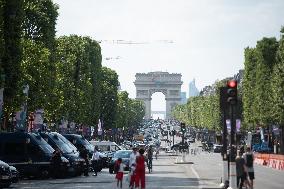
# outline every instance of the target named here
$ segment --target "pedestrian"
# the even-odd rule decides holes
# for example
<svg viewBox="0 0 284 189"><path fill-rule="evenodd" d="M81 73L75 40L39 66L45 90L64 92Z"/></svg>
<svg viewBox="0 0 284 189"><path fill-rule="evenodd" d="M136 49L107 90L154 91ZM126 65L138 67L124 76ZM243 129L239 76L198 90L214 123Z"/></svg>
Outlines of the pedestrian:
<svg viewBox="0 0 284 189"><path fill-rule="evenodd" d="M133 150L131 154L130 153L129 165L133 165L136 166L136 159L138 155L139 157L139 152L138 154L137 149L138 148L134 147L131 149ZM131 173L132 171L130 168L129 173L130 175L133 174L135 173ZM129 186L131 183L129 180ZM134 181L132 184L133 185L134 185Z"/></svg>
<svg viewBox="0 0 284 189"><path fill-rule="evenodd" d="M62 175L60 175L61 171L61 164L62 162L60 149L57 147L53 153L51 160L51 170L52 168L51 172L53 177L58 178Z"/></svg>
<svg viewBox="0 0 284 189"><path fill-rule="evenodd" d="M153 150L151 145L150 145L147 151L147 162L149 173L152 172L152 166L153 154Z"/></svg>
<svg viewBox="0 0 284 189"><path fill-rule="evenodd" d="M247 169L246 167L244 158L240 156L240 152L238 151L237 155L235 161L236 159L236 165L237 181L237 185L239 189L242 189L243 185L246 184L247 184Z"/></svg>
<svg viewBox="0 0 284 189"><path fill-rule="evenodd" d="M132 149L132 153L130 154L129 165L136 164L136 157L140 155L139 154L137 151L138 150L137 147L133 147Z"/></svg>
<svg viewBox="0 0 284 189"><path fill-rule="evenodd" d="M80 155L85 161L86 166L84 168L84 176L89 176L88 171L89 173L89 158L87 149L83 146L82 145L79 149Z"/></svg>
<svg viewBox="0 0 284 189"><path fill-rule="evenodd" d="M135 175L136 164L132 164L130 168L131 171L129 173L130 179L129 180L130 184L129 182L129 188L132 189L133 189L135 181L135 179L136 173Z"/></svg>
<svg viewBox="0 0 284 189"><path fill-rule="evenodd" d="M141 183L141 189L145 189L145 162L144 151L145 153L144 149L141 148L139 151L139 155L136 159L136 167L135 174L136 172L135 179L135 188L139 188L139 187Z"/></svg>
<svg viewBox="0 0 284 189"><path fill-rule="evenodd" d="M246 150L246 152L243 156L243 157L245 161L245 166L246 164L249 180L250 181L249 184L251 187L251 189L253 189L254 181L255 177L254 170L253 162L254 160L254 156L252 152L251 151L250 147L247 147Z"/></svg>
<svg viewBox="0 0 284 189"><path fill-rule="evenodd" d="M115 178L117 179L117 187L118 189L120 184L120 188L122 188L123 174L123 173L125 166L122 162L122 158L118 158L118 159L115 163L115 168L116 174Z"/></svg>
<svg viewBox="0 0 284 189"><path fill-rule="evenodd" d="M92 161L93 169L95 173L94 172L93 176L97 176L97 174L99 167L98 168L99 164L99 161L100 157L99 153L97 149L97 147L95 147L94 150L92 157Z"/></svg>

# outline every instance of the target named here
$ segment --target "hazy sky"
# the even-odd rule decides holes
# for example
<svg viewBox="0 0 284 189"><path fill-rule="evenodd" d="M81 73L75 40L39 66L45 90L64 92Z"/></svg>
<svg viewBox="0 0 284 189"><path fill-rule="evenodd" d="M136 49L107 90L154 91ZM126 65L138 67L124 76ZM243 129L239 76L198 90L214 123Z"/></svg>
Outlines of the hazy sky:
<svg viewBox="0 0 284 189"><path fill-rule="evenodd" d="M98 41L105 40L101 43L103 59L103 65L114 69L118 74L122 89L128 91L131 97L135 99L135 89L134 82L136 73L146 73L152 71L167 71L171 73L181 73L183 82L182 91L188 92L188 82L195 78L198 89L211 84L215 81L233 75L243 68L244 48L248 46L255 46L256 42L263 37L280 37L280 29L284 24L284 0L278 0L54 0L59 6L59 17L57 23L57 36L73 34L89 36ZM154 94L152 102L153 110L165 110L165 104L163 94ZM143 44L122 44L112 43L111 40L124 40L136 42ZM174 41L169 43L162 40Z"/></svg>

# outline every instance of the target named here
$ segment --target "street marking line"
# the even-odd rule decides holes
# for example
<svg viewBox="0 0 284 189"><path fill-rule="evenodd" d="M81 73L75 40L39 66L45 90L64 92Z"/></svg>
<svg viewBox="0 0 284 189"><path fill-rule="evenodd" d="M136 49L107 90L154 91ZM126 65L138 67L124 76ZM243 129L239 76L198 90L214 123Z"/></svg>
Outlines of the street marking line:
<svg viewBox="0 0 284 189"><path fill-rule="evenodd" d="M200 178L199 174L197 172L193 167L194 166L190 166L191 168L191 170L197 179L199 180Z"/></svg>

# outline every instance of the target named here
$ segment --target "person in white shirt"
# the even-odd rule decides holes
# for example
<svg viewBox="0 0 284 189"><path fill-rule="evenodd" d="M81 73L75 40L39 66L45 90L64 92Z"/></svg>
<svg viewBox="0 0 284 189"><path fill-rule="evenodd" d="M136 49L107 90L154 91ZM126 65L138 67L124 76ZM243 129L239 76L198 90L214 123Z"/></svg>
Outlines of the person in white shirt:
<svg viewBox="0 0 284 189"><path fill-rule="evenodd" d="M95 174L94 172L93 176L97 176L98 168L99 165L98 162L100 158L99 152L98 152L96 147L95 146L94 151L92 157L92 163Z"/></svg>
<svg viewBox="0 0 284 189"><path fill-rule="evenodd" d="M129 165L136 164L136 157L139 156L139 152L138 154L137 149L136 147L133 147L133 150L130 156L129 163Z"/></svg>
<svg viewBox="0 0 284 189"><path fill-rule="evenodd" d="M134 147L131 149L133 150L130 156L129 162L129 166L132 166L132 164L135 168L136 164L136 157L140 156L139 155L138 151L137 153L138 148ZM134 182L131 183L131 179L128 181L130 181L129 184L130 188L134 186ZM133 171L134 170L129 169L129 174L132 175L135 173L131 171Z"/></svg>

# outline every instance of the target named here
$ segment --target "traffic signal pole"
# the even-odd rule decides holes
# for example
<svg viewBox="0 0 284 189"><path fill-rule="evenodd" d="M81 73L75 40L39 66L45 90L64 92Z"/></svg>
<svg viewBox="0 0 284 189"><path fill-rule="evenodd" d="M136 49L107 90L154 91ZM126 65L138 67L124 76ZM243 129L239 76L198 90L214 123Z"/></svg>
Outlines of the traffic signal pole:
<svg viewBox="0 0 284 189"><path fill-rule="evenodd" d="M229 175L230 181L229 179L230 187L232 189L237 189L237 184L236 167L236 159L235 161L236 155L236 122L234 114L234 105L230 105L231 119L231 126L230 143L230 151L229 156L230 154L229 161Z"/></svg>
<svg viewBox="0 0 284 189"><path fill-rule="evenodd" d="M227 131L226 120L228 116L227 115L227 99L226 95L227 91L227 87L221 87L220 90L220 108L221 114L222 132L222 152L223 168L221 182L220 186L223 188L225 188L229 186L229 182L228 171L229 171L228 164L227 145Z"/></svg>
<svg viewBox="0 0 284 189"><path fill-rule="evenodd" d="M236 118L234 110L236 106L238 101L237 98L237 81L233 80L227 82L227 96L228 94L227 103L229 104L230 110L231 129L230 138L230 143L229 156L230 154L229 161L229 186L230 186L229 189L237 189L237 185L236 168L236 159L235 161L236 155Z"/></svg>

